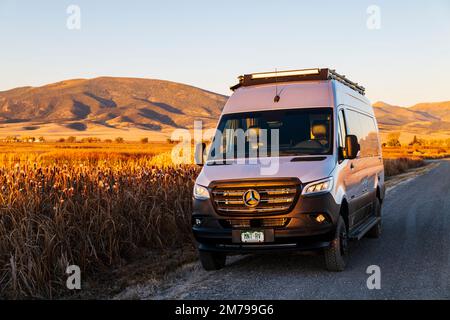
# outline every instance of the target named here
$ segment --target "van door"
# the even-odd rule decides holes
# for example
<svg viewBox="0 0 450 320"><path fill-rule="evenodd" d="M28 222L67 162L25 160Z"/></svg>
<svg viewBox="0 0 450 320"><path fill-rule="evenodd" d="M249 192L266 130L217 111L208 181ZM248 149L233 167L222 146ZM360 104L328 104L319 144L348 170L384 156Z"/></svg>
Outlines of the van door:
<svg viewBox="0 0 450 320"><path fill-rule="evenodd" d="M367 173L367 162L365 158L361 156L361 151L356 158L348 161L349 170L344 182L350 189L348 189L349 221L349 226L353 227L358 225L364 221L367 215L367 207L366 209L367 201L366 196L368 180ZM363 136L363 130L359 113L350 109L346 109L343 114L345 119L346 134L356 135L360 143Z"/></svg>
<svg viewBox="0 0 450 320"><path fill-rule="evenodd" d="M362 156L364 156L366 160L366 184L365 188L366 192L366 202L368 203L369 207L367 214L367 217L370 217L373 213L372 206L374 201L376 197L376 188L378 184L379 173L382 162L380 151L379 144L378 132L376 127L375 120L373 117L366 115L362 115L365 131L365 136L362 142L361 148L363 153Z"/></svg>
<svg viewBox="0 0 450 320"><path fill-rule="evenodd" d="M343 184L345 187L346 196L349 207L350 214L349 215L349 227L351 228L354 224L352 216L352 212L354 212L356 205L356 201L360 192L359 187L359 178L357 172L356 159L347 159L342 162L340 172L339 179L342 179ZM348 133L344 108L338 111L338 131L339 139L338 143L341 150L345 147L345 138Z"/></svg>

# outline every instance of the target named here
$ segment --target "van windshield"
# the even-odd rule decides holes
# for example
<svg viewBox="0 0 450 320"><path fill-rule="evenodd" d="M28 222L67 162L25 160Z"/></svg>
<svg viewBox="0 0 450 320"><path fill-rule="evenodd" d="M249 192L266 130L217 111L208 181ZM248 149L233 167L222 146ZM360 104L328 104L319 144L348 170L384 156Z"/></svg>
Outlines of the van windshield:
<svg viewBox="0 0 450 320"><path fill-rule="evenodd" d="M208 160L237 158L243 156L247 157L260 156L274 156L276 151L271 149L278 147L280 156L321 155L332 153L332 108L317 108L313 109L297 109L250 112L223 115L218 126L218 130L214 139ZM275 138L273 130L278 130L278 144L272 143Z"/></svg>

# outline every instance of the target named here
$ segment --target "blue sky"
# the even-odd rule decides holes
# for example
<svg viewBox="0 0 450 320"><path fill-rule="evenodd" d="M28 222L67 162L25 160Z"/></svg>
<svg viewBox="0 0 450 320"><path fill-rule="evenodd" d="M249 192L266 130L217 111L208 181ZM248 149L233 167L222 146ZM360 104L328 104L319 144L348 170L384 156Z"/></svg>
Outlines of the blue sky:
<svg viewBox="0 0 450 320"><path fill-rule="evenodd" d="M189 84L224 94L230 94L229 86L235 83L237 75L251 72L316 67L331 67L365 86L371 101L381 100L397 105L410 105L421 102L450 100L450 82L447 77L450 72L450 0L414 1L233 1L145 1L129 0L125 1L43 0L38 1L0 0L0 90L29 85L35 86L72 78L88 78L106 75L165 79ZM81 8L81 30L70 30L66 27L67 7L73 3ZM381 11L381 30L368 30L366 23L369 16L366 11L369 5L378 5Z"/></svg>

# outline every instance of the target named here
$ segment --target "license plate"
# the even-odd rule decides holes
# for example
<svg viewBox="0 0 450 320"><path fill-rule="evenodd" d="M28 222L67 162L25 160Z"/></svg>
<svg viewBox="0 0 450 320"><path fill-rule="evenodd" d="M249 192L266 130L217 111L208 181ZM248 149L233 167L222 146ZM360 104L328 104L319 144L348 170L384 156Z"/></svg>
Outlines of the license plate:
<svg viewBox="0 0 450 320"><path fill-rule="evenodd" d="M244 243L259 243L264 242L264 232L262 231L242 231L241 234L241 241Z"/></svg>

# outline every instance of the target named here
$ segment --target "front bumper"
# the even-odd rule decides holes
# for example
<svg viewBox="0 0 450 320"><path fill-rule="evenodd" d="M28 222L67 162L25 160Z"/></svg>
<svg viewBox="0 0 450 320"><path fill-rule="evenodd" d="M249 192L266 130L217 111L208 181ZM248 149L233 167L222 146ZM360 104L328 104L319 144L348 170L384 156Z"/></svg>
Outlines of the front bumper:
<svg viewBox="0 0 450 320"><path fill-rule="evenodd" d="M194 236L199 244L199 250L210 251L218 251L232 253L273 252L283 250L313 250L328 247L335 234L335 230L340 211L340 207L334 200L330 193L313 196L300 196L292 210L285 214L256 215L230 216L217 214L210 200L194 200L192 225ZM237 220L252 220L252 225L257 225L262 219L287 218L287 224L279 227L259 227L237 228L224 226L224 222L230 219ZM259 244L244 244L240 242L240 230L264 230L266 242ZM326 216L327 220L321 223L315 221L315 216L320 213Z"/></svg>

